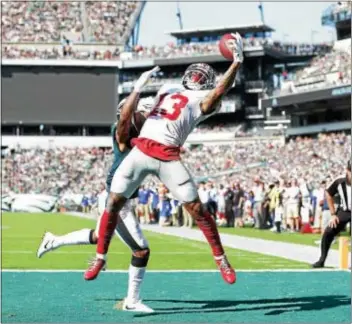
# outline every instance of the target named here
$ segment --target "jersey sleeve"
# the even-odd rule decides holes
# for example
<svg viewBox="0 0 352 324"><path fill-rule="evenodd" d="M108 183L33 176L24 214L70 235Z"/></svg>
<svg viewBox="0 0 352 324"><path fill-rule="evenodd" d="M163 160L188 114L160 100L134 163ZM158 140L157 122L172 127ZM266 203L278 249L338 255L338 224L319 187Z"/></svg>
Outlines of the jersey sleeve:
<svg viewBox="0 0 352 324"><path fill-rule="evenodd" d="M338 186L340 182L341 178L339 178L335 179L327 188L326 191L329 195L333 197L334 196L337 194L338 190Z"/></svg>
<svg viewBox="0 0 352 324"><path fill-rule="evenodd" d="M164 84L159 90L156 96L156 97L160 97L163 94L169 93L169 94L181 91L185 89L179 84Z"/></svg>

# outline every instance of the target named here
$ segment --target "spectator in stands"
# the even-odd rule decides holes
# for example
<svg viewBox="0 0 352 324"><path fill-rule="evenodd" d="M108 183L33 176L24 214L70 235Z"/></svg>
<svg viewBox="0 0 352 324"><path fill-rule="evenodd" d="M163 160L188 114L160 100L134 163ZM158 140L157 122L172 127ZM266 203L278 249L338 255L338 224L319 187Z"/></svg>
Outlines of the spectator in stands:
<svg viewBox="0 0 352 324"><path fill-rule="evenodd" d="M217 202L217 209L218 223L220 226L224 226L227 225L226 214L225 215L226 207L226 199L225 201L226 191L227 191L223 184L220 184L216 199L217 199L216 204Z"/></svg>
<svg viewBox="0 0 352 324"><path fill-rule="evenodd" d="M261 229L264 227L263 210L263 206L265 195L264 184L258 177L254 180L255 184L255 185L252 189L252 191L254 195L253 210L253 214L255 221L255 228Z"/></svg>
<svg viewBox="0 0 352 324"><path fill-rule="evenodd" d="M245 197L244 210L243 224L250 224L254 225L253 208L254 198L254 194L251 190Z"/></svg>
<svg viewBox="0 0 352 324"><path fill-rule="evenodd" d="M159 222L159 211L160 213L159 206L159 193L157 189L158 188L151 188L150 191L150 206L152 218L157 222Z"/></svg>
<svg viewBox="0 0 352 324"><path fill-rule="evenodd" d="M148 189L146 185L142 185L139 189L138 194L138 208L140 215L145 223L150 224L151 220L149 211L149 207L148 202L149 204L149 198L151 194L150 190ZM159 205L160 203L160 191L159 193ZM163 193L162 196L163 198Z"/></svg>
<svg viewBox="0 0 352 324"><path fill-rule="evenodd" d="M279 185L279 181L277 180L271 185L273 186L269 186L270 190L268 194L268 207L269 219L270 227L275 229L274 225L275 223L275 213L276 201L278 197Z"/></svg>
<svg viewBox="0 0 352 324"><path fill-rule="evenodd" d="M193 218L189 213L184 207L182 204L182 209L183 223L183 227L185 227L192 228L193 226Z"/></svg>
<svg viewBox="0 0 352 324"><path fill-rule="evenodd" d="M244 192L241 187L242 186L238 183L237 182L234 186L233 193L233 205L235 221L234 226L237 227L243 227L243 209L245 200L244 196Z"/></svg>
<svg viewBox="0 0 352 324"><path fill-rule="evenodd" d="M71 41L64 36L63 35L62 44L63 55L64 57L71 56L72 52Z"/></svg>
<svg viewBox="0 0 352 324"><path fill-rule="evenodd" d="M179 209L180 205L179 201L171 197L170 204L171 202L171 206L172 224L174 226L179 226Z"/></svg>
<svg viewBox="0 0 352 324"><path fill-rule="evenodd" d="M206 186L205 182L200 182L199 185L198 192L202 206L205 209L203 210L208 210L210 198L209 194L209 190L206 187Z"/></svg>
<svg viewBox="0 0 352 324"><path fill-rule="evenodd" d="M293 179L288 182L288 187L285 192L286 194L286 209L287 215L286 215L288 223L290 227L290 231L292 232L296 231L298 232L300 228L299 215L300 215L299 210L299 204L301 196L301 193L299 188L297 184L297 180Z"/></svg>
<svg viewBox="0 0 352 324"><path fill-rule="evenodd" d="M172 207L170 201L170 200L167 196L165 191L162 192L160 192L159 197L159 211L160 209L159 218L159 225L162 226L170 226L171 224L171 218L170 220Z"/></svg>
<svg viewBox="0 0 352 324"><path fill-rule="evenodd" d="M214 186L212 182L208 182L206 185L206 189L208 197L207 209L212 216L213 216L215 220L217 216L217 190Z"/></svg>
<svg viewBox="0 0 352 324"><path fill-rule="evenodd" d="M82 211L85 213L88 213L89 211L89 198L85 195L84 197L83 195L82 204L81 202L82 207Z"/></svg>

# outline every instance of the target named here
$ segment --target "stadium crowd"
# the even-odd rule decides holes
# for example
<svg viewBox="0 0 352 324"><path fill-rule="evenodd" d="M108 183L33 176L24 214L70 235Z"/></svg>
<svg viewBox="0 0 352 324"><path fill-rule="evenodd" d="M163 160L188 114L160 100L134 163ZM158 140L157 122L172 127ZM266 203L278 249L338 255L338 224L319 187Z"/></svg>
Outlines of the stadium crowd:
<svg viewBox="0 0 352 324"><path fill-rule="evenodd" d="M307 67L301 70L298 70L293 73L288 75L285 71L282 79L281 77L282 82L280 85L280 91L276 94L281 94L301 92L331 86L346 85L351 84L351 45L345 50L341 50L335 49L325 55L314 58Z"/></svg>
<svg viewBox="0 0 352 324"><path fill-rule="evenodd" d="M344 170L345 162L351 153L351 137L344 134L322 134L317 139L307 138L298 138L285 144L265 144L255 141L230 145L185 147L182 156L184 162L198 181L207 181L206 185L200 184L200 188L206 186L211 192L203 202L209 206L221 225L233 225L235 220L237 225L241 226L246 222L252 222L258 227L262 227L271 222L270 213L264 208L266 193L278 182L287 189L295 183L308 198L309 211L314 209L313 194L319 191L322 181L330 181ZM36 149L27 150L18 148L2 159L2 194L15 193L43 193L56 195L73 194L82 194L93 202L96 202L98 194L103 190L106 173L112 162L112 149L94 148L90 149L82 148L69 149L53 148L48 150ZM224 212L224 194L232 194L239 188L244 191L240 206L232 199L229 204L233 207ZM165 224L169 224L177 203L163 194L163 200L169 211L163 212ZM150 219L159 219L151 213L158 209L157 198L151 198L145 203L149 206L141 211L151 210ZM145 183L151 192L157 193L160 185L156 179L148 178Z"/></svg>
<svg viewBox="0 0 352 324"><path fill-rule="evenodd" d="M191 43L179 45L169 43L163 46L156 46L146 47L139 45L132 49L131 55L120 56L120 48L106 49L92 48L90 44L108 44L123 45L130 30L134 15L140 7L136 1L89 1L81 2L77 1L61 2L17 1L19 2L2 2L2 57L12 59L28 58L45 59L60 59L64 58L75 59L111 60L126 58L133 59L155 57L170 57L189 56L209 54L218 54L218 42L208 43ZM257 37L245 37L244 44L247 49L259 46L267 46L275 50L296 55L317 54L328 51L330 47L325 45L299 44L284 44L280 42L274 42L271 38ZM44 48L38 44L53 45ZM75 44L86 44L87 46L75 46Z"/></svg>
<svg viewBox="0 0 352 324"><path fill-rule="evenodd" d="M3 42L20 43L26 42L33 43L51 43L60 42L62 34L66 32L75 34L75 39L79 42L87 42L116 44L120 41L129 27L129 20L136 9L138 2L134 1L86 1L82 2L78 1L66 1L62 2L56 1L5 1L1 2L2 16L2 29L1 33Z"/></svg>

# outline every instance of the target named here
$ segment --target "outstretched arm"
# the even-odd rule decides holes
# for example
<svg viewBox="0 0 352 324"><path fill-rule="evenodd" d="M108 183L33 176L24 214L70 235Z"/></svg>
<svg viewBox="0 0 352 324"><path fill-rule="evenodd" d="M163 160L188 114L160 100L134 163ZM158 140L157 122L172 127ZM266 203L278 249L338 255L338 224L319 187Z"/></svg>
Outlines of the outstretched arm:
<svg viewBox="0 0 352 324"><path fill-rule="evenodd" d="M118 125L115 136L117 142L119 146L120 151L122 152L126 150L129 138L132 117L135 110L138 104L140 93L152 75L161 69L158 66L150 70L143 73L140 77L135 84L133 92L129 95L126 101L121 109Z"/></svg>
<svg viewBox="0 0 352 324"><path fill-rule="evenodd" d="M233 49L233 56L234 60L222 78L218 83L215 88L211 90L207 96L203 99L200 106L202 113L206 115L214 112L223 98L226 93L230 90L235 80L236 75L238 70L240 66L243 61L243 44L241 36L237 33L233 34L234 38L231 44L229 44Z"/></svg>
<svg viewBox="0 0 352 324"><path fill-rule="evenodd" d="M125 151L128 145L127 141L129 140L129 136L132 118L133 114L136 109L139 99L140 92L133 91L128 97L121 110L116 130L115 137L121 152Z"/></svg>

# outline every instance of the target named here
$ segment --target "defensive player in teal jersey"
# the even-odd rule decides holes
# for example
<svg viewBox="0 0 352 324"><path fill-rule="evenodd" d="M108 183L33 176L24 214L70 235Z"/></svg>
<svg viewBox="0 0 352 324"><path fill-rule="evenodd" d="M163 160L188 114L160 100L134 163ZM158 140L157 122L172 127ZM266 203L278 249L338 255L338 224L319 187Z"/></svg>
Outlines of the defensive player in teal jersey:
<svg viewBox="0 0 352 324"><path fill-rule="evenodd" d="M112 125L111 132L113 147L114 159L106 180L106 191L109 193L112 180L115 172L121 163L131 150L130 140L138 136L148 113L154 104L154 99L150 97L143 99L139 99L139 94L150 78L160 68L156 67L154 69L144 72L135 84L134 90L127 99L121 101L117 108L117 121ZM140 300L140 287L143 280L149 257L150 252L148 243L143 234L135 217L133 208L130 202L120 212L121 217L115 232L125 244L131 248L132 252L132 257L129 269L129 282L127 296L120 304L121 310L140 312L154 312L151 308L143 304ZM54 234L50 232L46 232L40 245L37 252L38 259L46 253L68 245L77 245L96 244L99 236L99 231L100 217L97 222L96 229L83 229L60 236ZM137 197L134 194L131 199Z"/></svg>

